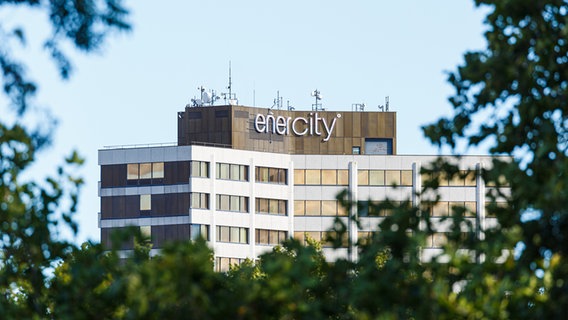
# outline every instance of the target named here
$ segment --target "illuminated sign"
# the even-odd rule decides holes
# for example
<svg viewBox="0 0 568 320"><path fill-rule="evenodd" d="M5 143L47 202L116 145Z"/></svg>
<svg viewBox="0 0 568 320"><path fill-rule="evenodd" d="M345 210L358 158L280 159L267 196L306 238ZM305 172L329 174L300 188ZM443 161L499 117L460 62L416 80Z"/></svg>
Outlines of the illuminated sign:
<svg viewBox="0 0 568 320"><path fill-rule="evenodd" d="M262 133L269 133L269 132L281 135L289 135L291 132L297 136L312 135L321 136L322 134L326 135L322 141L327 142L330 138L335 126L337 119L341 118L341 114L337 114L329 125L325 118L319 116L317 112L315 113L310 113L307 118L303 117L291 118L293 117L276 116L269 114L265 115L261 114L256 114L254 125L257 132Z"/></svg>

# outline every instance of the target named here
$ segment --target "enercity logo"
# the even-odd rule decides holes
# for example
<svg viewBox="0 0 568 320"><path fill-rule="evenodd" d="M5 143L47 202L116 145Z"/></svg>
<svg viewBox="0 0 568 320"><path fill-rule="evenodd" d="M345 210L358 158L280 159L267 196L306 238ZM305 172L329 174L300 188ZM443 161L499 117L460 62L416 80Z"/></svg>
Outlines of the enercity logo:
<svg viewBox="0 0 568 320"><path fill-rule="evenodd" d="M315 113L309 113L309 118L299 117L296 118L280 116L258 114L256 115L254 125L257 132L262 133L268 133L270 132L281 135L289 135L291 132L297 136L312 135L321 136L322 132L321 129L323 128L325 136L323 140L325 143L329 140L334 129L337 119L341 118L341 114L337 114L335 118L328 124L326 119L319 116L317 112Z"/></svg>

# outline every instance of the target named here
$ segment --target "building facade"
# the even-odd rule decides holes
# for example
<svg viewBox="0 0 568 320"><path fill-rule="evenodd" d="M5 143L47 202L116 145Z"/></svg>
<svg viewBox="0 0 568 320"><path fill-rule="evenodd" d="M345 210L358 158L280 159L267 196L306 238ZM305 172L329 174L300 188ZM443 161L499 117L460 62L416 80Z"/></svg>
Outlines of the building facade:
<svg viewBox="0 0 568 320"><path fill-rule="evenodd" d="M287 238L294 237L304 241L307 236L323 242L326 258L333 260L340 257L358 258L356 248L343 247L332 251L326 240L337 216L348 226L347 236L355 243L377 231L378 225L390 211L373 212L355 208L350 213L358 216L361 222L359 226L350 222L347 212L335 197L346 188L354 202L379 201L409 202L431 212L439 232L433 235L424 251L425 256L438 252L445 239L445 225L439 220L450 214L452 206L465 206L469 213L468 219L481 230L487 226L496 223L496 219L485 215L485 186L478 173L481 168L491 166L492 156L464 156L457 163L465 178L442 181L440 189L441 200L434 205L416 195L422 188L421 166L435 160L436 156L396 155L396 114L392 112L361 112L287 111L239 106L212 106L208 107L188 107L178 114L178 144L169 146L105 148L99 151L99 164L101 168L99 224L103 246L111 246L111 232L130 226L137 226L150 237L154 250L159 250L167 241L193 239L200 236L205 238L214 250L216 269L225 271L231 263L239 263L246 258L255 258ZM131 250L133 243L122 243L123 251Z"/></svg>

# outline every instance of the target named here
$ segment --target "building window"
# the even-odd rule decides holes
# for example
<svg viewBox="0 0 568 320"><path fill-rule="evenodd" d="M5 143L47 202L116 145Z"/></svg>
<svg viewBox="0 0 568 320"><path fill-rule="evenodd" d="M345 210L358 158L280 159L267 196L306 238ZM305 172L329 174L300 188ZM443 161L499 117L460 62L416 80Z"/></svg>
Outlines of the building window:
<svg viewBox="0 0 568 320"><path fill-rule="evenodd" d="M208 178L209 176L209 162L199 161L190 161L190 176L193 177L199 177Z"/></svg>
<svg viewBox="0 0 568 320"><path fill-rule="evenodd" d="M384 170L369 170L369 185L378 186L384 186L385 184L385 174Z"/></svg>
<svg viewBox="0 0 568 320"><path fill-rule="evenodd" d="M359 231L358 234L358 245L367 245L371 243L374 236L375 237L378 232L376 231Z"/></svg>
<svg viewBox="0 0 568 320"><path fill-rule="evenodd" d="M244 165L231 164L223 163L216 163L216 178L225 180L244 181L248 181L248 166Z"/></svg>
<svg viewBox="0 0 568 320"><path fill-rule="evenodd" d="M138 180L139 178L139 164L135 163L137 164L127 164L127 180Z"/></svg>
<svg viewBox="0 0 568 320"><path fill-rule="evenodd" d="M309 169L311 170L305 170L305 184L308 185L320 185L321 183L321 179L320 170L315 170Z"/></svg>
<svg viewBox="0 0 568 320"><path fill-rule="evenodd" d="M150 211L151 209L151 195L149 194L142 194L144 195L140 195L140 210L143 211Z"/></svg>
<svg viewBox="0 0 568 320"><path fill-rule="evenodd" d="M199 238L203 238L204 240L209 241L209 225L193 224L191 225L190 226L190 238L191 240L195 240Z"/></svg>
<svg viewBox="0 0 568 320"><path fill-rule="evenodd" d="M393 153L392 143L392 139L369 138L365 138L365 154L382 155L392 155Z"/></svg>
<svg viewBox="0 0 568 320"><path fill-rule="evenodd" d="M459 186L474 187L477 185L476 176L476 170L461 170L450 178L444 175L437 173L425 173L421 175L422 183L433 180L434 179L438 179L439 186Z"/></svg>
<svg viewBox="0 0 568 320"><path fill-rule="evenodd" d="M357 155L361 154L360 146L353 146L352 149L352 154Z"/></svg>
<svg viewBox="0 0 568 320"><path fill-rule="evenodd" d="M337 170L337 185L342 185L346 186L349 185L349 171L340 169L341 170Z"/></svg>
<svg viewBox="0 0 568 320"><path fill-rule="evenodd" d="M274 230L260 229L255 229L255 238L256 236L255 242L256 244L269 245L277 245L283 242L287 237L287 231Z"/></svg>
<svg viewBox="0 0 568 320"><path fill-rule="evenodd" d="M305 185L305 170L301 169L295 169L294 172L294 184L297 185Z"/></svg>
<svg viewBox="0 0 568 320"><path fill-rule="evenodd" d="M231 266L236 265L240 265L243 261L244 263L245 259L239 258L221 257L217 257L215 260L215 270L218 272L225 272L229 271Z"/></svg>
<svg viewBox="0 0 568 320"><path fill-rule="evenodd" d="M195 209L209 209L209 194L205 193L192 192L191 194L190 192L190 208Z"/></svg>
<svg viewBox="0 0 568 320"><path fill-rule="evenodd" d="M152 163L152 179L163 179L164 177L164 162L154 162L156 163Z"/></svg>
<svg viewBox="0 0 568 320"><path fill-rule="evenodd" d="M336 216L338 211L337 210L337 201L335 200L322 200L321 203L321 215L324 216Z"/></svg>
<svg viewBox="0 0 568 320"><path fill-rule="evenodd" d="M294 238L300 241L302 244L307 245L307 239L312 239L321 243L325 247L329 247L333 246L334 242L339 236L337 232L333 231L301 231L297 232L294 232ZM349 233L346 231L340 239L341 243L340 247L348 247L349 237Z"/></svg>
<svg viewBox="0 0 568 320"><path fill-rule="evenodd" d="M368 217L387 216L391 216L396 208L402 207L406 208L410 208L410 203L403 201L394 201L390 200L382 203L375 201L357 201L357 213L359 217Z"/></svg>
<svg viewBox="0 0 568 320"><path fill-rule="evenodd" d="M264 167L255 167L255 181L258 182L268 183L283 184L287 184L287 169L278 168Z"/></svg>
<svg viewBox="0 0 568 320"><path fill-rule="evenodd" d="M245 213L249 212L248 197L240 196L228 195L216 194L216 209L222 211L228 211L241 212Z"/></svg>
<svg viewBox="0 0 568 320"><path fill-rule="evenodd" d="M141 163L127 164L127 184L132 185L142 184L159 183L163 183L164 175L164 162L155 162L151 163L150 162L146 163Z"/></svg>
<svg viewBox="0 0 568 320"><path fill-rule="evenodd" d="M140 226L140 234L144 242L149 243L151 243L152 239L151 226Z"/></svg>
<svg viewBox="0 0 568 320"><path fill-rule="evenodd" d="M390 186L394 185L399 186L412 186L412 170L358 170L358 185L363 186Z"/></svg>
<svg viewBox="0 0 568 320"><path fill-rule="evenodd" d="M463 217L475 217L477 213L477 203L474 201L465 201L467 202L455 201L450 202L446 201L440 201L436 202L422 201L422 210L429 213L433 217L445 217L453 215L453 213L459 210L463 211Z"/></svg>
<svg viewBox="0 0 568 320"><path fill-rule="evenodd" d="M220 242L238 243L245 244L249 244L248 233L248 228L239 227L221 226L217 226L216 229L217 233L216 236L216 240Z"/></svg>
<svg viewBox="0 0 568 320"><path fill-rule="evenodd" d="M348 211L336 200L294 200L294 212L295 216L347 216Z"/></svg>
<svg viewBox="0 0 568 320"><path fill-rule="evenodd" d="M256 206L256 213L266 214L283 215L287 215L287 200L274 199L260 198L256 198L255 202Z"/></svg>
<svg viewBox="0 0 568 320"><path fill-rule="evenodd" d="M308 170L302 169L294 169L294 185L341 185L345 186L349 185L349 171L345 169L341 169L337 170L333 169L325 169L321 170L309 169Z"/></svg>
<svg viewBox="0 0 568 320"><path fill-rule="evenodd" d="M369 185L369 170L358 170L358 185L363 186Z"/></svg>
<svg viewBox="0 0 568 320"><path fill-rule="evenodd" d="M385 174L385 178L387 185L397 185L397 186L401 184L400 173L400 171L398 170L386 170Z"/></svg>
<svg viewBox="0 0 568 320"><path fill-rule="evenodd" d="M324 185L337 185L337 170L336 170L325 169L321 170L321 184Z"/></svg>

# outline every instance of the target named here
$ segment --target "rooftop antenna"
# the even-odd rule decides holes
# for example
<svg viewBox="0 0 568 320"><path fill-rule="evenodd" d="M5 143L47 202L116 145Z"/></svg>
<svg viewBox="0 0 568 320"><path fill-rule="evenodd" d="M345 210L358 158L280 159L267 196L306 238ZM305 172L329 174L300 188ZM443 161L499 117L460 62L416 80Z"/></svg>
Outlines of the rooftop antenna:
<svg viewBox="0 0 568 320"><path fill-rule="evenodd" d="M288 111L292 111L296 109L290 105L290 101L288 99L287 102L287 109Z"/></svg>
<svg viewBox="0 0 568 320"><path fill-rule="evenodd" d="M315 90L311 92L311 96L315 97L315 104L312 104L312 110L315 111L324 111L324 109L320 101L322 100L322 96L320 91L316 89L317 90Z"/></svg>
<svg viewBox="0 0 568 320"><path fill-rule="evenodd" d="M364 111L364 110L366 106L366 104L364 103L356 103L352 104L352 111Z"/></svg>
<svg viewBox="0 0 568 320"><path fill-rule="evenodd" d="M228 85L227 90L228 88L228 93L220 93L223 98L225 102L225 104L233 105L237 105L238 103L238 99L236 98L236 94L232 94L232 88L231 61L229 61L229 72Z"/></svg>
<svg viewBox="0 0 568 320"><path fill-rule="evenodd" d="M197 88L200 92L200 97L199 99L195 98L191 99L191 100L193 107L202 107L207 105L212 106L214 105L215 101L217 101L220 97L216 94L214 90L208 91L207 90L204 86L200 86Z"/></svg>
<svg viewBox="0 0 568 320"><path fill-rule="evenodd" d="M202 107L203 105L204 95L205 89L206 91L205 87L201 86L197 88L200 92L200 98L198 99L194 97L195 98L191 99L192 105L194 107Z"/></svg>
<svg viewBox="0 0 568 320"><path fill-rule="evenodd" d="M282 100L283 98L279 96L279 91L277 91L277 97L273 100L273 104L271 108L274 108L276 106L279 111L282 107Z"/></svg>
<svg viewBox="0 0 568 320"><path fill-rule="evenodd" d="M388 112L389 110L389 96L386 96L385 99L385 105L379 105L378 108L380 111L384 111Z"/></svg>
<svg viewBox="0 0 568 320"><path fill-rule="evenodd" d="M232 84L231 67L231 61L229 61L229 83L227 89L229 90L228 94L229 92L229 98L232 94Z"/></svg>

